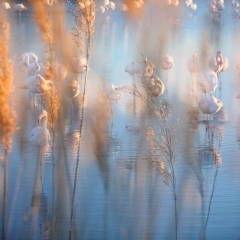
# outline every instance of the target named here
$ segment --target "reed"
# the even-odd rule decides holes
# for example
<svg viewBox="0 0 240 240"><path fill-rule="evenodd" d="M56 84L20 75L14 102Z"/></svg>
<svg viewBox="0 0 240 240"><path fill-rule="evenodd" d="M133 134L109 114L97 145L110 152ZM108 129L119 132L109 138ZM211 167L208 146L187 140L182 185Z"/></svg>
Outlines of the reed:
<svg viewBox="0 0 240 240"><path fill-rule="evenodd" d="M104 201L104 210L103 233L103 239L107 239L108 224L108 214L109 208L108 204L110 183L109 181L110 177L109 154L110 147L110 143L109 134L111 134L110 129L110 123L111 115L109 109L109 104L108 99L103 89L102 91L99 92L98 98L91 109L90 114L90 120L89 118L91 137L93 145L93 152L95 156L97 164L103 183L105 196Z"/></svg>
<svg viewBox="0 0 240 240"><path fill-rule="evenodd" d="M51 45L52 39L51 28L50 19L50 15L48 11L47 6L44 1L45 0L29 0L29 2L32 6L34 14L34 18L40 30L43 40L51 44L48 45Z"/></svg>
<svg viewBox="0 0 240 240"><path fill-rule="evenodd" d="M44 1L45 0L31 0L29 1L33 8L34 16L36 22L40 30L41 36L45 43L45 49L44 53L45 61L45 79L57 80L55 78L56 56L56 50L54 40L56 42L58 38L61 39L61 27L57 28L55 23L52 22L57 19L59 24L62 20L63 14L58 14L59 11L53 13ZM48 113L48 121L50 124L52 131L52 208L51 231L51 238L54 239L56 230L56 223L57 217L59 213L57 208L55 207L59 205L55 201L55 177L61 175L60 170L58 174L55 173L55 164L56 166L55 152L54 147L55 149L56 124L59 117L61 89L58 83L56 86L52 86L51 90L44 92L41 96L44 107ZM62 136L61 128L58 132L58 136ZM64 154L63 158L66 162L66 157ZM65 146L63 146L63 147L65 151ZM59 5L58 10L59 10L60 6ZM61 5L61 3L57 4ZM54 16L58 15L58 17Z"/></svg>
<svg viewBox="0 0 240 240"><path fill-rule="evenodd" d="M159 170L159 172L162 177L164 183L170 188L174 202L175 218L175 239L178 239L178 214L177 203L176 180L176 176L177 158L174 151L175 147L177 143L175 137L176 137L177 129L176 125L170 126L168 120L163 104L162 106L160 102L160 111L157 111L154 105L154 101L148 100L152 97L148 95L148 87L147 83L144 78L142 81L143 88L147 91L144 93L140 93L135 85L135 90L132 94L140 98L146 105L150 111L150 113L154 116L156 120L156 124L152 127L148 127L148 130L146 132L150 146L151 150L156 154L157 160L153 160L151 161L157 163ZM158 104L159 107L159 101Z"/></svg>
<svg viewBox="0 0 240 240"><path fill-rule="evenodd" d="M74 29L73 37L79 48L79 51L81 55L85 56L87 60L87 64L89 65L89 60L92 52L91 45L95 28L94 28L96 9L94 0L76 0L76 4L75 9L70 11L73 15L75 20L76 26ZM86 96L86 91L88 76L88 72L86 72L83 90L82 104L81 117L80 126L79 130L80 134L77 158L75 170L74 181L73 191L71 203L71 212L69 232L68 240L72 239L72 228L74 217L74 210L76 190L77 185L78 171L80 155L81 142L83 123L84 119L84 115ZM79 7L82 5L83 7Z"/></svg>
<svg viewBox="0 0 240 240"><path fill-rule="evenodd" d="M218 151L215 150L213 146L209 145L210 150L212 155L213 155L214 159L214 163L215 169L214 177L211 191L211 195L210 196L208 208L206 220L204 226L202 238L204 240L206 239L206 231L208 223L208 222L210 215L211 207L214 194L216 187L217 182L217 178L222 161L221 156Z"/></svg>
<svg viewBox="0 0 240 240"><path fill-rule="evenodd" d="M103 183L106 192L108 191L109 185L109 181L108 183L109 178L108 174L109 170L108 161L108 155L110 142L105 140L110 137L109 136L110 132L109 130L111 115L109 109L109 101L104 91L104 90L100 91L97 100L91 109L90 114L90 120L89 118L91 137L93 145L93 151L96 158L99 169L102 175ZM104 89L106 89L105 86Z"/></svg>
<svg viewBox="0 0 240 240"><path fill-rule="evenodd" d="M15 128L16 116L13 105L13 83L12 85L13 77L13 72L12 67L13 69L12 61L8 58L8 53L9 25L5 20L0 17L0 43L1 41L0 50L0 106L1 104L0 113L0 139L4 146L5 151L11 150L12 144L12 135L14 134Z"/></svg>
<svg viewBox="0 0 240 240"><path fill-rule="evenodd" d="M60 99L58 91L56 87L52 87L51 90L47 91L43 96L44 101L45 105L44 103L45 108L48 113L48 121L50 124L53 131L55 130L55 126L58 118L58 113L60 106Z"/></svg>
<svg viewBox="0 0 240 240"><path fill-rule="evenodd" d="M42 37L46 44L45 54L46 70L45 77L48 79L53 79L54 77L54 73L56 61L56 55L54 50L53 41L53 30L51 26L51 13L47 6L47 4L42 0L34 1L36 0L31 0L29 1L33 8L34 16L36 22L40 30L41 34ZM42 99L44 100L46 109L48 113L49 119L49 121L53 130L55 129L55 122L56 122L60 105L59 97L57 89L53 86L52 89L44 94L43 96L42 94Z"/></svg>
<svg viewBox="0 0 240 240"><path fill-rule="evenodd" d="M47 4L43 1L45 0L29 0L29 1L32 6L34 14L34 18L39 28L41 35L42 39L45 41L46 45L45 53L46 67L46 76L52 79L52 78L54 74L54 68L56 60L56 59L53 42L53 31L51 21L51 13L47 6Z"/></svg>
<svg viewBox="0 0 240 240"><path fill-rule="evenodd" d="M4 19L1 15L0 20L0 43L1 41L0 50L0 106L1 104L0 111L0 139L3 144L5 152L4 166L3 187L3 210L2 233L2 239L6 239L7 223L7 214L8 192L8 156L12 146L12 135L14 134L15 128L16 117L15 112L13 106L13 87L12 83L13 79L12 67L12 63L8 55L9 25L5 18Z"/></svg>
<svg viewBox="0 0 240 240"><path fill-rule="evenodd" d="M96 9L95 2L92 0L76 0L76 5L75 9L70 11L73 15L75 20L76 25L73 29L75 30L72 34L74 39L76 43L79 48L80 54L86 56L87 61L88 61L90 57L92 52L91 45L95 29L94 25L95 21ZM80 7L83 5L85 7Z"/></svg>
<svg viewBox="0 0 240 240"><path fill-rule="evenodd" d="M25 140L27 137L27 127L29 123L28 118L26 118L26 113L23 107L18 113L18 125L21 126L17 132L16 136L18 141L18 146L20 149L20 161L21 163L18 169L17 176L14 188L13 195L11 199L12 203L8 202L9 207L8 228L7 235L7 239L12 239L13 237L12 235L14 231L12 231L14 224L14 216L16 212L17 207L18 195L21 190L21 181L23 174L25 166L25 164L27 156L27 150L24 145L25 145ZM22 95L20 99L19 105L22 106L26 106L27 103L24 95Z"/></svg>

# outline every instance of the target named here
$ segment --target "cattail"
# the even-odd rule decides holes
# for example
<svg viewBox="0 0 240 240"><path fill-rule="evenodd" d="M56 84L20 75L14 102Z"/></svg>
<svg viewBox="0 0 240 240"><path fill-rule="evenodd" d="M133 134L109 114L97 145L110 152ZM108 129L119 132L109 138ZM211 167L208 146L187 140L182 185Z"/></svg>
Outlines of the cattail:
<svg viewBox="0 0 240 240"><path fill-rule="evenodd" d="M8 48L9 28L9 24L4 20L0 17L0 43L1 41L0 48L0 106L1 104L0 111L0 137L5 149L6 150L10 149L12 145L12 139L11 139L15 129L16 116L13 108L12 101L13 86L12 85L13 76L12 67L12 62L8 58Z"/></svg>

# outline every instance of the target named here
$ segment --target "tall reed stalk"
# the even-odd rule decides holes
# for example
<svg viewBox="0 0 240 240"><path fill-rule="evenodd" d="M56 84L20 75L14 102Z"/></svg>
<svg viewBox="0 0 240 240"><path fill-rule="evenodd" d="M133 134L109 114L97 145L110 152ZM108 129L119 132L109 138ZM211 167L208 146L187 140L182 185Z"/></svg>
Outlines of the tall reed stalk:
<svg viewBox="0 0 240 240"><path fill-rule="evenodd" d="M32 5L36 22L40 30L41 35L46 44L45 51L45 65L46 71L45 76L53 81L54 75L54 69L56 61L56 55L54 46L53 41L53 35L54 35L51 22L52 16L51 17L52 12L48 7L44 0L30 0L30 4ZM51 90L47 91L41 96L44 103L44 107L48 113L48 120L50 124L52 131L52 191L52 221L51 238L54 239L55 219L56 216L54 215L55 209L54 201L55 199L55 163L56 165L55 158L55 154L54 150L55 142L55 135L56 123L58 118L58 114L60 106L60 101L59 92L57 87L52 86Z"/></svg>
<svg viewBox="0 0 240 240"><path fill-rule="evenodd" d="M25 147L25 142L28 123L28 122L26 118L26 114L25 109L21 109L18 113L18 118L19 120L18 125L22 127L18 130L17 139L19 144L20 152L20 165L18 169L18 173L16 179L15 185L13 193L11 206L9 207L10 211L9 210L8 224L7 239L12 239L12 230L14 222L14 216L16 212L17 200L19 192L22 190L20 186L21 186L21 181L23 174L24 171L26 158L27 150ZM21 96L19 104L21 106L26 106L25 96Z"/></svg>
<svg viewBox="0 0 240 240"><path fill-rule="evenodd" d="M208 146L210 147L211 154L212 154L214 158L215 172L213 182L211 193L209 201L208 210L206 220L204 226L202 239L205 240L206 238L206 231L209 218L211 209L212 202L216 186L218 173L220 168L221 162L221 158L220 154L216 152L212 146Z"/></svg>
<svg viewBox="0 0 240 240"><path fill-rule="evenodd" d="M0 43L1 41L0 50L0 106L1 104L0 113L0 139L4 146L5 151L7 152L11 149L12 145L12 135L14 134L15 128L16 117L15 112L13 106L13 83L12 85L13 78L12 63L8 56L8 48L9 30L9 26L8 22L0 17Z"/></svg>
<svg viewBox="0 0 240 240"><path fill-rule="evenodd" d="M3 190L3 213L2 230L2 238L3 240L6 239L7 233L7 217L8 195L8 152L5 153L4 165L4 169L3 184L4 185Z"/></svg>
<svg viewBox="0 0 240 240"><path fill-rule="evenodd" d="M165 184L171 188L172 196L174 201L175 223L175 239L178 240L178 213L177 204L176 181L176 173L177 159L174 150L176 143L175 137L177 129L176 130L176 125L169 127L168 120L165 111L164 106L160 105L160 111L156 111L154 106L153 101L149 100L148 88L146 81L143 78L142 82L143 88L147 89L146 90L146 94L139 92L135 85L135 90L133 94L141 99L146 105L150 111L150 112L155 118L157 122L156 126L149 127L146 133L149 140L151 144L150 146L155 153L156 153L157 159L155 162L158 164L159 170Z"/></svg>
<svg viewBox="0 0 240 240"><path fill-rule="evenodd" d="M73 36L76 43L80 50L80 54L85 55L88 66L90 61L91 51L91 46L94 30L95 15L96 13L95 2L92 0L76 0L76 4L75 9L71 11L75 19L76 27L75 25ZM71 212L69 232L69 240L72 238L72 229L74 214L74 210L76 190L78 173L79 162L80 154L81 142L82 134L82 130L84 118L85 103L86 97L86 92L88 76L88 72L86 72L85 76L83 92L82 103L82 107L80 121L80 127L79 129L80 135L76 165L75 170L73 192L72 197L71 208ZM85 7L79 7L82 3Z"/></svg>
<svg viewBox="0 0 240 240"><path fill-rule="evenodd" d="M92 142L94 155L95 155L98 168L101 175L102 181L103 182L105 198L104 203L104 214L105 218L103 222L103 239L107 239L107 230L108 224L107 220L109 208L108 205L109 188L110 184L109 180L110 178L110 170L108 162L108 157L110 145L110 142L105 139L109 137L109 131L110 121L111 115L110 115L108 99L104 91L100 91L99 94L98 99L93 106L91 110L89 122ZM101 106L101 108L98 107Z"/></svg>
<svg viewBox="0 0 240 240"><path fill-rule="evenodd" d="M0 16L0 77L0 136L0 141L3 143L5 155L3 167L4 168L3 185L3 210L2 233L2 239L6 239L7 223L7 214L8 192L8 159L10 150L12 146L12 135L14 134L15 128L16 116L13 107L13 103L12 99L13 89L12 81L13 81L12 67L12 63L9 59L8 52L9 28L9 24L3 16Z"/></svg>

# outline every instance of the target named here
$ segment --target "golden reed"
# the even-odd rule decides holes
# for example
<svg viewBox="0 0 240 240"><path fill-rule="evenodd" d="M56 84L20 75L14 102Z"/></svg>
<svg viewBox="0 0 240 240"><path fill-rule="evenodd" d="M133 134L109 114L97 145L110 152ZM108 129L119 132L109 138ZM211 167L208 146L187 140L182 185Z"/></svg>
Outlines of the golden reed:
<svg viewBox="0 0 240 240"><path fill-rule="evenodd" d="M8 50L9 28L9 24L1 16L0 19L0 74L0 129L0 138L4 146L5 150L11 149L12 143L12 135L14 134L15 128L16 116L14 111L12 98L13 94L13 87L12 83L13 77L13 68L12 61L8 57Z"/></svg>
<svg viewBox="0 0 240 240"><path fill-rule="evenodd" d="M91 44L93 36L95 30L94 26L96 14L96 9L95 2L92 0L76 0L77 4L75 10L71 11L75 19L76 25L74 29L75 32L72 34L76 43L79 48L80 52L81 55L85 55L87 60L88 60L91 55ZM85 7L81 8L79 4L83 4Z"/></svg>
<svg viewBox="0 0 240 240"><path fill-rule="evenodd" d="M56 121L58 117L58 111L60 107L60 101L58 92L56 88L54 87L52 87L52 89L48 91L44 94L45 104L45 108L48 113L48 120L52 128L52 130L55 130L55 127Z"/></svg>
<svg viewBox="0 0 240 240"><path fill-rule="evenodd" d="M38 25L41 32L42 36L45 41L51 41L51 34L50 17L48 13L47 5L45 4L44 0L29 0L29 1L33 8L35 20Z"/></svg>
<svg viewBox="0 0 240 240"><path fill-rule="evenodd" d="M51 74L53 66L53 51L52 34L50 14L47 5L44 1L45 0L29 0L29 1L33 8L34 16L36 22L40 30L42 38L46 42L47 46L45 57L47 61L46 66L47 66L47 70L46 70L48 74Z"/></svg>
<svg viewBox="0 0 240 240"><path fill-rule="evenodd" d="M46 75L47 79L49 79L53 80L56 60L55 53L53 46L53 34L54 36L51 26L51 14L44 0L31 0L29 1L33 8L35 20L41 32L41 35L46 44L47 45L45 54L46 62ZM60 105L60 101L57 89L53 86L52 89L46 92L42 97L44 100L46 110L48 113L48 119L53 130L55 129L55 124L58 116L58 112ZM60 18L57 19L60 20Z"/></svg>

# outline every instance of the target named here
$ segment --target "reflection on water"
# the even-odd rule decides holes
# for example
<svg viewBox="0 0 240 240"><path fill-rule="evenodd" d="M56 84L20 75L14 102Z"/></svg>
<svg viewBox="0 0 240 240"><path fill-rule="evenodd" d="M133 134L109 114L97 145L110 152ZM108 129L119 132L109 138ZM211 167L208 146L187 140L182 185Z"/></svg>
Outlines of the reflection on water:
<svg viewBox="0 0 240 240"><path fill-rule="evenodd" d="M49 239L50 228L49 213L48 201L47 196L43 193L41 194L37 194L32 196L32 203L31 205L33 214L39 214L39 221L40 239Z"/></svg>
<svg viewBox="0 0 240 240"><path fill-rule="evenodd" d="M69 132L71 133L67 134L66 145L69 146L75 150L77 150L77 149L79 145L80 137L80 133L75 131L72 131L74 132Z"/></svg>
<svg viewBox="0 0 240 240"><path fill-rule="evenodd" d="M191 108L190 106L188 113L187 111L188 116L188 120L191 125L193 129L197 129L198 127L198 125L199 113L200 115L199 110L198 108Z"/></svg>
<svg viewBox="0 0 240 240"><path fill-rule="evenodd" d="M18 116L17 129L13 139L13 149L9 156L8 169L8 185L4 184L4 168L0 169L2 178L0 203L3 209L6 193L8 200L5 211L5 223L8 239L68 239L70 229L72 239L177 239L224 239L239 239L239 183L238 173L240 168L239 159L240 132L238 99L232 98L240 91L236 89L235 64L237 51L231 39L238 39L236 32L239 26L234 25L230 12L231 2L226 2L225 15L220 19L211 19L205 2L194 0L199 8L190 16L183 1L178 7L168 6L162 1L148 0L141 11L142 17L132 17L116 8L111 16L97 15L94 47L90 64L86 95L83 107L83 76L78 76L70 71L61 84L62 90L62 108L51 148L43 157L42 165L40 167L39 150L33 148L28 142L28 135L37 123L37 117L41 110L40 97L35 98L36 104L32 104L33 97L18 89L25 79L24 73L18 71L17 63L14 64L14 74L15 94L17 99L15 108ZM223 85L215 94L220 95L224 107L212 117L209 129L207 126L206 115L202 114L197 107L197 103L203 93L197 87L197 74L191 78L186 65L188 59L196 52L199 57L199 62L203 71L207 70L210 57L218 50L222 50L229 60L229 68L221 76ZM140 59L142 53L156 65L155 74L163 80L166 90L161 97L144 102L139 98L128 93L117 104L113 103L113 115L108 100L104 95L105 88L100 86L103 81L116 86L131 85L133 81L132 77L124 71L126 64ZM16 20L14 11L9 13L11 25L11 57L14 53L17 59L24 52L33 51L43 60L44 43L40 40L35 23L31 21L32 12L23 13L22 25ZM65 97L64 90L67 83L76 78L80 85L80 95L72 100ZM166 82L166 74L160 67L161 59L168 54L173 57L175 65ZM72 16L66 14L66 22L68 33L75 26ZM176 128L176 136L168 140L161 131L175 133L174 126L179 118L179 123ZM163 108L169 129L164 128L163 119L158 122ZM143 91L140 78L135 76L134 80L139 89ZM80 123L82 119L82 110L84 110L82 133L80 135ZM176 158L173 162L165 160L174 153ZM4 156L1 151L0 160L4 163ZM70 43L68 50L74 52ZM173 143L174 148L166 148ZM71 122L71 106L73 113Z"/></svg>
<svg viewBox="0 0 240 240"><path fill-rule="evenodd" d="M201 166L207 166L211 165L210 166L214 165L214 157L210 148L205 148L207 149L202 149L198 150L199 164L201 164Z"/></svg>
<svg viewBox="0 0 240 240"><path fill-rule="evenodd" d="M214 118L213 116L214 120L215 120L219 122L227 122L228 120L228 114L226 108L222 107L215 115L214 113Z"/></svg>

